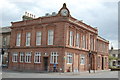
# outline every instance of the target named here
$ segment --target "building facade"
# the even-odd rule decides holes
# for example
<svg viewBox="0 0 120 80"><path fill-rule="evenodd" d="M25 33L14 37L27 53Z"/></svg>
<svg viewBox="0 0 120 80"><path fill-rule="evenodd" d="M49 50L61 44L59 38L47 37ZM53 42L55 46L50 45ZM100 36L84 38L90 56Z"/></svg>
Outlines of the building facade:
<svg viewBox="0 0 120 80"><path fill-rule="evenodd" d="M110 68L115 68L119 67L120 69L120 50L119 52L120 49L116 49L115 51L115 49L111 49L110 51L109 49L110 58L112 58L108 61L110 61L109 64Z"/></svg>
<svg viewBox="0 0 120 80"><path fill-rule="evenodd" d="M0 33L0 39L1 37L0 43L1 41L0 47L0 51L2 55L2 66L7 66L8 64L8 50L10 47L10 40L11 32L11 28L9 27L2 27Z"/></svg>
<svg viewBox="0 0 120 80"><path fill-rule="evenodd" d="M98 36L98 30L72 17L69 10L66 6L66 4L63 4L63 7L59 10L57 14L48 15L30 20L23 19L23 21L16 22L12 22L12 26L10 46L9 54L10 54L9 58L10 64L9 62L9 67L10 69L21 70L28 70L47 71L54 71L55 68L58 71L68 72L79 71L86 71L90 69L95 70L108 69L108 46L109 42L102 38ZM100 52L99 48L105 49L103 50L105 51ZM98 61L101 61L101 60L103 61L98 63ZM101 46L99 47L99 43Z"/></svg>

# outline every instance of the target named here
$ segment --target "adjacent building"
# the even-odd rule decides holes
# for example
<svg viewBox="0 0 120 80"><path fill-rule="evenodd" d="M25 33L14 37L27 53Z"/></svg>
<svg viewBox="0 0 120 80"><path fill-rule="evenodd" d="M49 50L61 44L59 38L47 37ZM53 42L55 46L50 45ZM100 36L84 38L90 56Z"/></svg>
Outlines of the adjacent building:
<svg viewBox="0 0 120 80"><path fill-rule="evenodd" d="M0 30L1 30L0 33L0 39L1 37L0 42L1 42L0 47L0 51L2 55L2 66L7 66L8 64L8 50L10 47L10 42L11 30L10 26L8 27L2 27Z"/></svg>
<svg viewBox="0 0 120 80"><path fill-rule="evenodd" d="M120 67L120 50L119 52L120 49L113 49L109 50L110 57L110 61L109 64L110 68L115 68L116 66L116 68L119 67Z"/></svg>
<svg viewBox="0 0 120 80"><path fill-rule="evenodd" d="M86 71L90 69L93 70L103 70L108 69L108 48L109 42L99 36L98 35L98 30L88 25L83 22L76 19L71 16L69 10L66 6L66 4L63 4L63 7L59 10L57 14L56 13L52 13L52 15L48 14L42 17L36 18L32 17L32 15L30 16L27 14L23 16L23 21L16 22L12 22L12 27L10 43L9 56L9 69L18 70L27 70L46 71L54 71L55 67L57 71L69 72L78 71ZM30 19L27 17L31 17Z"/></svg>

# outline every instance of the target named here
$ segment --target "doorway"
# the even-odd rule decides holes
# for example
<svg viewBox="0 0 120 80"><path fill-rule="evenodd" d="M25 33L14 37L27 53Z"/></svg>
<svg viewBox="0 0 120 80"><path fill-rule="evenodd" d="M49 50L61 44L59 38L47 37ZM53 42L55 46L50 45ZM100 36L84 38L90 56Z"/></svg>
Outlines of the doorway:
<svg viewBox="0 0 120 80"><path fill-rule="evenodd" d="M104 57L102 57L102 70L104 70Z"/></svg>
<svg viewBox="0 0 120 80"><path fill-rule="evenodd" d="M44 70L47 71L48 69L48 57L44 57L43 59L44 63Z"/></svg>

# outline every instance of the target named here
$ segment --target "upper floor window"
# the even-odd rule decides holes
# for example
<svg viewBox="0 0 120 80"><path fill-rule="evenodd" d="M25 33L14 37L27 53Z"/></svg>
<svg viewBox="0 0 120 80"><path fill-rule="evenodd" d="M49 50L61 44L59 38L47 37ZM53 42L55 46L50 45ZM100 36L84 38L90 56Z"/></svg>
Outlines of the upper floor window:
<svg viewBox="0 0 120 80"><path fill-rule="evenodd" d="M48 45L53 45L54 34L53 30L48 30Z"/></svg>
<svg viewBox="0 0 120 80"><path fill-rule="evenodd" d="M24 53L22 52L20 52L20 62L24 62Z"/></svg>
<svg viewBox="0 0 120 80"><path fill-rule="evenodd" d="M36 32L36 45L41 45L41 32Z"/></svg>
<svg viewBox="0 0 120 80"><path fill-rule="evenodd" d="M25 56L25 62L27 63L31 63L31 52L27 52Z"/></svg>
<svg viewBox="0 0 120 80"><path fill-rule="evenodd" d="M85 50L86 46L86 35L83 34L82 39L82 48L84 48Z"/></svg>
<svg viewBox="0 0 120 80"><path fill-rule="evenodd" d="M94 37L92 36L90 36L90 49L93 50L94 50ZM99 46L98 45L98 47L99 47Z"/></svg>
<svg viewBox="0 0 120 80"><path fill-rule="evenodd" d="M50 63L54 64L58 64L58 53L56 52L52 52L51 54L51 58Z"/></svg>
<svg viewBox="0 0 120 80"><path fill-rule="evenodd" d="M69 42L70 46L73 46L73 31L70 31L70 36L69 40L70 38Z"/></svg>
<svg viewBox="0 0 120 80"><path fill-rule="evenodd" d="M7 42L7 37L3 37L3 46L5 46Z"/></svg>
<svg viewBox="0 0 120 80"><path fill-rule="evenodd" d="M28 32L26 34L26 46L30 46L30 40L31 34L32 33Z"/></svg>
<svg viewBox="0 0 120 80"><path fill-rule="evenodd" d="M73 61L72 57L72 53L67 53L67 63L72 63L72 59Z"/></svg>
<svg viewBox="0 0 120 80"><path fill-rule="evenodd" d="M14 52L12 56L12 62L18 62L18 53L16 52Z"/></svg>
<svg viewBox="0 0 120 80"><path fill-rule="evenodd" d="M79 47L80 43L80 35L81 34L77 33L76 38L76 47Z"/></svg>
<svg viewBox="0 0 120 80"><path fill-rule="evenodd" d="M83 54L81 54L80 59L80 64L85 64L85 55Z"/></svg>
<svg viewBox="0 0 120 80"><path fill-rule="evenodd" d="M118 53L118 57L120 60L120 53Z"/></svg>
<svg viewBox="0 0 120 80"><path fill-rule="evenodd" d="M40 63L41 52L40 54L40 52L36 52L34 56L34 63Z"/></svg>
<svg viewBox="0 0 120 80"><path fill-rule="evenodd" d="M21 33L17 33L16 45L16 46L20 46L21 37Z"/></svg>
<svg viewBox="0 0 120 80"><path fill-rule="evenodd" d="M116 54L112 54L113 57L116 57Z"/></svg>

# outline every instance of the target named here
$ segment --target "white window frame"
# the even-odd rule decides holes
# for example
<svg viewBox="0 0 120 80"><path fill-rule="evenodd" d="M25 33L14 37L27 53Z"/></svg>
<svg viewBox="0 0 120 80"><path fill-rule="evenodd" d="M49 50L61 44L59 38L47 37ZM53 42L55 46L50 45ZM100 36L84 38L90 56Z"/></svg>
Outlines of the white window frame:
<svg viewBox="0 0 120 80"><path fill-rule="evenodd" d="M20 62L23 63L24 61L24 52L20 52Z"/></svg>
<svg viewBox="0 0 120 80"><path fill-rule="evenodd" d="M3 45L4 47L7 43L7 37L3 37Z"/></svg>
<svg viewBox="0 0 120 80"><path fill-rule="evenodd" d="M32 33L28 32L26 34L26 46L30 46L31 40L31 34Z"/></svg>
<svg viewBox="0 0 120 80"><path fill-rule="evenodd" d="M26 52L25 57L25 62L27 63L31 63L32 59L32 58L31 54L32 56L31 52Z"/></svg>
<svg viewBox="0 0 120 80"><path fill-rule="evenodd" d="M80 47L80 34L78 32L76 35L76 47Z"/></svg>
<svg viewBox="0 0 120 80"><path fill-rule="evenodd" d="M54 35L54 31L52 30L48 30L48 45L53 45Z"/></svg>
<svg viewBox="0 0 120 80"><path fill-rule="evenodd" d="M51 64L58 64L58 53L56 52L51 52L51 56L50 61Z"/></svg>
<svg viewBox="0 0 120 80"><path fill-rule="evenodd" d="M86 35L84 33L82 36L82 48L84 48L85 50L86 46Z"/></svg>
<svg viewBox="0 0 120 80"><path fill-rule="evenodd" d="M16 44L16 46L20 46L21 40L21 33L17 33Z"/></svg>
<svg viewBox="0 0 120 80"><path fill-rule="evenodd" d="M12 62L18 62L18 53L16 52L15 51L12 55Z"/></svg>
<svg viewBox="0 0 120 80"><path fill-rule="evenodd" d="M72 64L73 62L73 57L72 53L67 53L67 64Z"/></svg>
<svg viewBox="0 0 120 80"><path fill-rule="evenodd" d="M101 58L102 57L98 56L98 67L100 67L100 64Z"/></svg>
<svg viewBox="0 0 120 80"><path fill-rule="evenodd" d="M94 36L90 36L90 49L93 50L94 50Z"/></svg>
<svg viewBox="0 0 120 80"><path fill-rule="evenodd" d="M41 63L41 52L35 52L34 57L34 63ZM36 56L38 59L38 61L36 61Z"/></svg>
<svg viewBox="0 0 120 80"><path fill-rule="evenodd" d="M70 31L70 36L69 40L70 38L69 43L72 48L73 44L73 31Z"/></svg>
<svg viewBox="0 0 120 80"><path fill-rule="evenodd" d="M80 63L81 65L85 65L86 61L85 59L85 55L83 54L81 54L80 57Z"/></svg>
<svg viewBox="0 0 120 80"><path fill-rule="evenodd" d="M41 39L42 34L40 30L39 32L36 32L36 45L41 45L41 41L42 37Z"/></svg>

